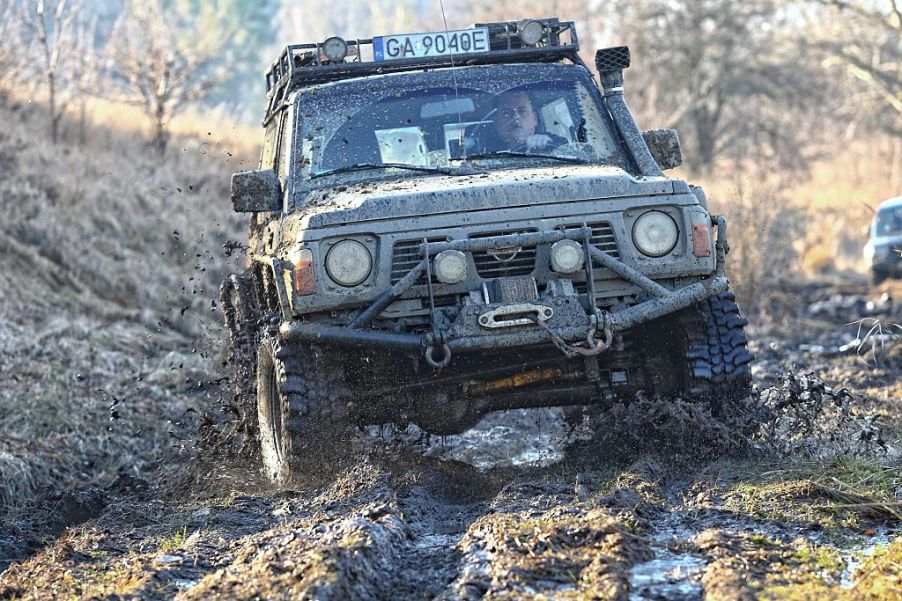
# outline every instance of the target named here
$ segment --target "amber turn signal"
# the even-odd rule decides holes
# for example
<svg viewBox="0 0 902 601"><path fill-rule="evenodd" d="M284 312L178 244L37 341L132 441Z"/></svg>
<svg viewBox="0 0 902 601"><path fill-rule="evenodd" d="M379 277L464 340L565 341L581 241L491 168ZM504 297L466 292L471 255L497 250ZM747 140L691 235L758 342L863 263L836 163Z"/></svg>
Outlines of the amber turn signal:
<svg viewBox="0 0 902 601"><path fill-rule="evenodd" d="M295 293L299 295L309 295L315 293L315 274L313 264L312 250L307 249L302 249L295 255L294 268L292 271L293 281Z"/></svg>

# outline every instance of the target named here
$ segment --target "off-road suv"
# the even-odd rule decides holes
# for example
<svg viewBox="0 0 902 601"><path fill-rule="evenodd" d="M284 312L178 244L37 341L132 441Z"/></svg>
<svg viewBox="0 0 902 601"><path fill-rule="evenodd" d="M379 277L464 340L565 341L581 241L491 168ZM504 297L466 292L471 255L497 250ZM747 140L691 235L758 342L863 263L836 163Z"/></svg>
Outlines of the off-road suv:
<svg viewBox="0 0 902 601"><path fill-rule="evenodd" d="M287 46L267 74L268 102L260 170L234 174L231 198L236 211L251 213L247 270L224 281L222 298L233 356L258 436L265 471L274 482L285 482L317 448L341 454L351 425L414 422L429 433L454 433L467 429L488 411L535 406L605 404L631 399L638 393L713 398L724 407L748 392L751 380L744 324L725 276L726 222L709 213L703 191L661 173L681 162L675 131L640 132L624 100L622 71L631 61L626 46L601 50L595 55L600 87L580 57L574 23L549 19L475 25L470 29Z"/></svg>

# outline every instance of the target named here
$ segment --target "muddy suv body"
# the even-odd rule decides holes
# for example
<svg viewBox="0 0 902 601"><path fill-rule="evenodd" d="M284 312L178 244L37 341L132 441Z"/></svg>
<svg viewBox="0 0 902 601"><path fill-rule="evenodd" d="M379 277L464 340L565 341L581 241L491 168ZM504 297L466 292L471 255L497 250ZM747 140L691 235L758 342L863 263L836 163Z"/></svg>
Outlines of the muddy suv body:
<svg viewBox="0 0 902 601"><path fill-rule="evenodd" d="M280 483L317 451L341 453L350 424L414 423L429 432L450 433L466 430L488 411L530 406L610 404L645 394L714 396L724 405L749 391L749 360L742 320L725 276L726 221L709 213L703 191L661 172L680 163L678 139L672 130L640 132L624 100L622 72L630 63L626 47L597 51L600 87L581 60L573 23L549 20L483 24L458 32L400 36L288 46L267 75L269 95L261 170L234 175L232 197L235 210L251 212L247 271L224 281L222 298L241 390L248 399L248 423L257 430L266 472ZM471 53L424 55L423 46L465 46ZM521 138L504 138L504 118L514 119Z"/></svg>

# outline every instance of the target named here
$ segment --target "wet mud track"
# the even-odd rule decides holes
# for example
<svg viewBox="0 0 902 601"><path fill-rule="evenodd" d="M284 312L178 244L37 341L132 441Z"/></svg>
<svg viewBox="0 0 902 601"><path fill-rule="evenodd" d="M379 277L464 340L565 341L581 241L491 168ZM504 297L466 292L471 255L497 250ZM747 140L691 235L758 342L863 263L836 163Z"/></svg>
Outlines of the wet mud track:
<svg viewBox="0 0 902 601"><path fill-rule="evenodd" d="M431 439L415 429L372 428L358 437L356 458L331 474L315 474L291 490L272 490L256 473L237 464L223 465L175 491L134 482L86 495L69 523L50 531L33 530L30 551L0 565L0 598L221 599L615 599L623 601L717 599L898 599L902 588L902 468L899 451L898 358L884 354L879 367L865 367L858 356L833 350L848 342L838 337L798 342L763 334L758 337L758 385L770 386L765 409L786 411L768 425L781 442L764 449L759 439L741 450L695 406L673 402L666 412L651 399L603 418L587 416L583 426L571 430L559 409L490 415L478 428L461 436ZM831 380L792 371L786 366L807 367Z"/></svg>
<svg viewBox="0 0 902 601"><path fill-rule="evenodd" d="M394 452L387 456L374 453L305 491L267 491L248 481L228 494L166 501L138 496L113 498L99 516L67 531L25 561L11 566L0 577L0 597L6 598L351 599L505 599L518 598L660 600L757 598L780 587L823 586L840 594L851 588L865 551L898 538L898 522L878 514L874 520L856 512L820 511L826 499L810 489L776 493L783 512L759 508L746 495L752 486L792 486L796 473L792 464L749 465L723 460L693 469L665 467L649 456L624 466L602 466L590 471L579 461L543 468L479 470L465 464ZM767 475L786 470L785 479Z"/></svg>

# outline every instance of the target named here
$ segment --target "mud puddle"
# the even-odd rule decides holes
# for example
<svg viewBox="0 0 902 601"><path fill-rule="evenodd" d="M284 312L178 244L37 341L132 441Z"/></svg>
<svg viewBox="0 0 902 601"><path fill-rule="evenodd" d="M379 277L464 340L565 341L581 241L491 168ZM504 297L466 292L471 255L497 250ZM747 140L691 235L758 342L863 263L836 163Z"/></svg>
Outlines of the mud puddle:
<svg viewBox="0 0 902 601"><path fill-rule="evenodd" d="M902 534L902 531L891 532L881 528L881 531L866 540L838 550L845 567L841 572L839 582L842 589L853 589L860 576L858 572L866 560L871 557L880 549L885 547Z"/></svg>
<svg viewBox="0 0 902 601"><path fill-rule="evenodd" d="M695 552L685 550L697 532L686 525L684 517L675 511L668 511L649 526L649 537L654 556L651 560L634 565L629 571L630 601L691 601L703 598L703 587L701 581L708 559Z"/></svg>

